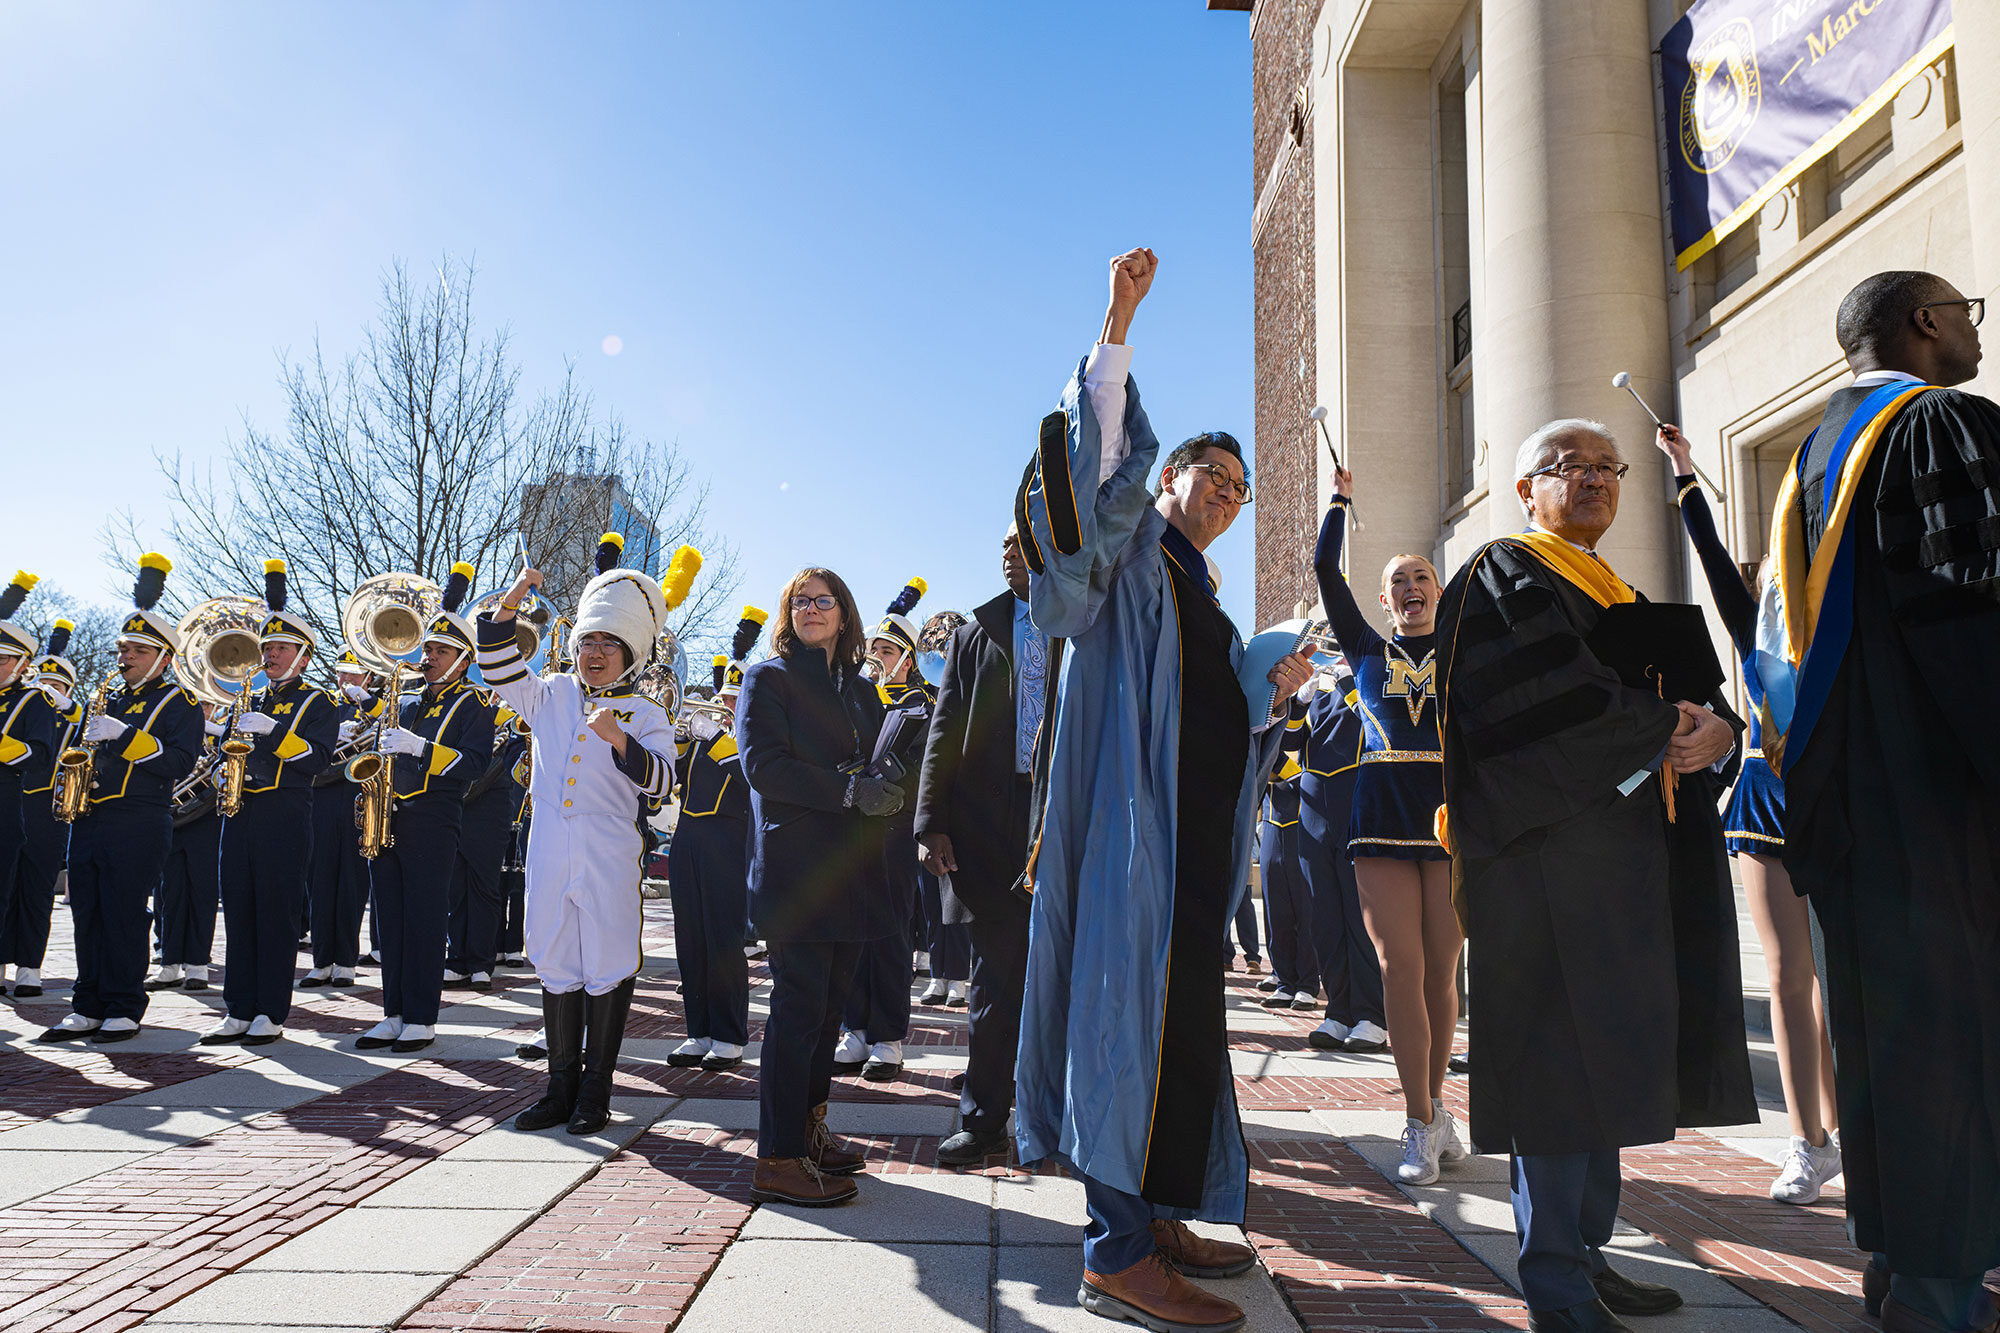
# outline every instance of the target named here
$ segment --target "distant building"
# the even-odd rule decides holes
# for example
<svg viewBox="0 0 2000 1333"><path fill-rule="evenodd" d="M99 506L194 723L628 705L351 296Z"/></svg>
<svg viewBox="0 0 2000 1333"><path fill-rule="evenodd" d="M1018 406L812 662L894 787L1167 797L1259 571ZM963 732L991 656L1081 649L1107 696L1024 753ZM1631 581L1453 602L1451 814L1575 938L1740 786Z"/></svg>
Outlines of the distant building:
<svg viewBox="0 0 2000 1333"><path fill-rule="evenodd" d="M1777 478L1846 372L1832 332L1838 300L1859 279L1880 269L1931 269L1971 294L2000 298L2000 78L1959 78L1960 70L2000 70L2000 2L1956 0L1953 43L1705 255L1678 269L1665 217L1665 173L1680 130L1663 115L1657 49L1690 0L1208 0L1208 8L1248 10L1253 66L1257 623L1269 624L1311 597L1310 552L1333 471L1308 411L1319 403L1357 476L1362 529L1350 543L1356 583L1367 585L1393 553L1428 552L1448 576L1478 544L1524 526L1510 476L1516 447L1537 425L1560 416L1599 417L1617 430L1632 466L1605 556L1650 596L1707 601L1706 583L1690 565L1649 419L1610 379L1618 371L1695 441L1698 463L1727 490L1721 530L1746 568L1762 559ZM1770 13L1815 10L1824 0L1785 0Z"/></svg>
<svg viewBox="0 0 2000 1333"><path fill-rule="evenodd" d="M543 482L523 486L519 523L531 556L545 575L552 602L564 613L572 612L583 587L594 571L592 562L598 538L605 531L619 531L626 540L620 565L660 577L664 567L663 543L655 523L640 509L618 475L607 473L571 473L552 475Z"/></svg>

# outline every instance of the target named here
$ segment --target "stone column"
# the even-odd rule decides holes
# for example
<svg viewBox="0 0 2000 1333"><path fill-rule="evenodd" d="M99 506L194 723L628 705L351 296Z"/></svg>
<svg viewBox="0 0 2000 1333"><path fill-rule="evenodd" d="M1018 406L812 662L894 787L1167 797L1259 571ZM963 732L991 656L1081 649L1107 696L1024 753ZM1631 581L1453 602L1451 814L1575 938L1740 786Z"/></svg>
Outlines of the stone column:
<svg viewBox="0 0 2000 1333"><path fill-rule="evenodd" d="M1619 516L1602 553L1626 579L1658 600L1683 596L1666 466L1651 443L1652 424L1628 395L1611 387L1611 375L1623 369L1657 410L1674 415L1666 301L1665 253L1655 140L1654 79L1645 5L1598 0L1485 0L1482 19L1484 199L1484 304L1476 366L1476 415L1491 452L1492 536L1519 530L1523 520L1510 494L1514 451L1537 426L1560 416L1596 417L1615 429L1632 469L1623 486Z"/></svg>

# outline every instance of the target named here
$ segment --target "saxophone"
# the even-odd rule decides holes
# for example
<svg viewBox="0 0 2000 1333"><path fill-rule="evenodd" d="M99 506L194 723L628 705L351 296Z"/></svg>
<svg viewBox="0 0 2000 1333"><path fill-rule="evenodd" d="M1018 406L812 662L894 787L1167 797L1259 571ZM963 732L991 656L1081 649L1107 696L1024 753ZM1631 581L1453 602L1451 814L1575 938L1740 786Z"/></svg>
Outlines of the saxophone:
<svg viewBox="0 0 2000 1333"><path fill-rule="evenodd" d="M394 845L391 823L394 795L393 773L394 756L379 749L380 735L393 720L399 722L399 699L400 681L407 664L396 663L383 692L384 711L377 721L369 749L349 760L344 771L348 779L362 787L355 800L355 823L360 832L359 849L363 857L373 861L383 849Z"/></svg>
<svg viewBox="0 0 2000 1333"><path fill-rule="evenodd" d="M219 745L220 756L216 800L217 812L226 818L239 814L242 807L247 770L247 761L254 748L253 743L235 729L246 708L251 692L246 681L231 705L225 734Z"/></svg>
<svg viewBox="0 0 2000 1333"><path fill-rule="evenodd" d="M95 743L69 745L58 755L51 803L54 818L63 823L73 823L88 811L93 778ZM122 682L121 673L114 670L94 690L87 703L76 733L80 738L93 718L103 713L109 691L114 681Z"/></svg>

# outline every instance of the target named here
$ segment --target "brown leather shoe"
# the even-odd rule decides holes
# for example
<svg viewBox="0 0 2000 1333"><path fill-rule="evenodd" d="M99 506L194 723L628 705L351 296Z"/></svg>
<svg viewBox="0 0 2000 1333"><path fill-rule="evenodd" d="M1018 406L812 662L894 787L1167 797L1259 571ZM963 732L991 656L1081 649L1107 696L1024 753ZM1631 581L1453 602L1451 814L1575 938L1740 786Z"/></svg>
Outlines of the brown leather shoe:
<svg viewBox="0 0 2000 1333"><path fill-rule="evenodd" d="M1205 1291L1175 1270L1159 1250L1117 1274L1101 1275L1086 1269L1077 1299L1086 1310L1103 1317L1137 1322L1155 1333L1227 1333L1244 1325L1244 1312L1234 1303Z"/></svg>
<svg viewBox="0 0 2000 1333"><path fill-rule="evenodd" d="M827 1178L808 1158L758 1158L754 1171L750 1197L757 1202L780 1202L813 1207L842 1204L855 1197L859 1189L853 1180Z"/></svg>
<svg viewBox="0 0 2000 1333"><path fill-rule="evenodd" d="M1195 1233L1182 1222L1156 1219L1150 1225L1157 1248L1175 1269L1187 1276L1210 1278L1233 1277L1248 1271L1256 1262L1255 1252L1249 1246L1206 1238Z"/></svg>
<svg viewBox="0 0 2000 1333"><path fill-rule="evenodd" d="M822 1103L812 1109L808 1127L808 1148L814 1163L822 1173L835 1176L845 1176L859 1173L865 1165L865 1153L848 1148L833 1137L826 1125L828 1106Z"/></svg>

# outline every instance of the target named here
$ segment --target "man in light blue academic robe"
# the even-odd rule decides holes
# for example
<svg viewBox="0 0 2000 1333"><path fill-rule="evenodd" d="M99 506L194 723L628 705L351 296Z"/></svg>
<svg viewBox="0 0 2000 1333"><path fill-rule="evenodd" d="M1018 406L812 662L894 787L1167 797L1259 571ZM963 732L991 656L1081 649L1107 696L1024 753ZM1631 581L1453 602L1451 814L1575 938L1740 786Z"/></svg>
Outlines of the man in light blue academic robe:
<svg viewBox="0 0 2000 1333"><path fill-rule="evenodd" d="M1184 1277L1240 1274L1255 1261L1249 1248L1198 1238L1180 1219L1241 1223L1248 1177L1229 1067L1223 995L1223 930L1246 887L1259 794L1280 745L1284 705L1311 674L1310 662L1294 653L1257 681L1239 682L1243 643L1218 603L1205 549L1233 522L1251 496L1239 444L1225 433L1202 434L1175 449L1155 474L1158 444L1130 379L1126 329L1158 266L1150 250L1135 250L1114 260L1104 334L1043 426L1039 454L1018 502L1032 571L1030 610L1036 627L1065 644L1057 695L1048 713L1043 806L1028 875L1034 901L1017 1085L1017 1144L1023 1164L1056 1157L1084 1178L1089 1215L1080 1303L1094 1312L1159 1328L1232 1329L1243 1313Z"/></svg>

